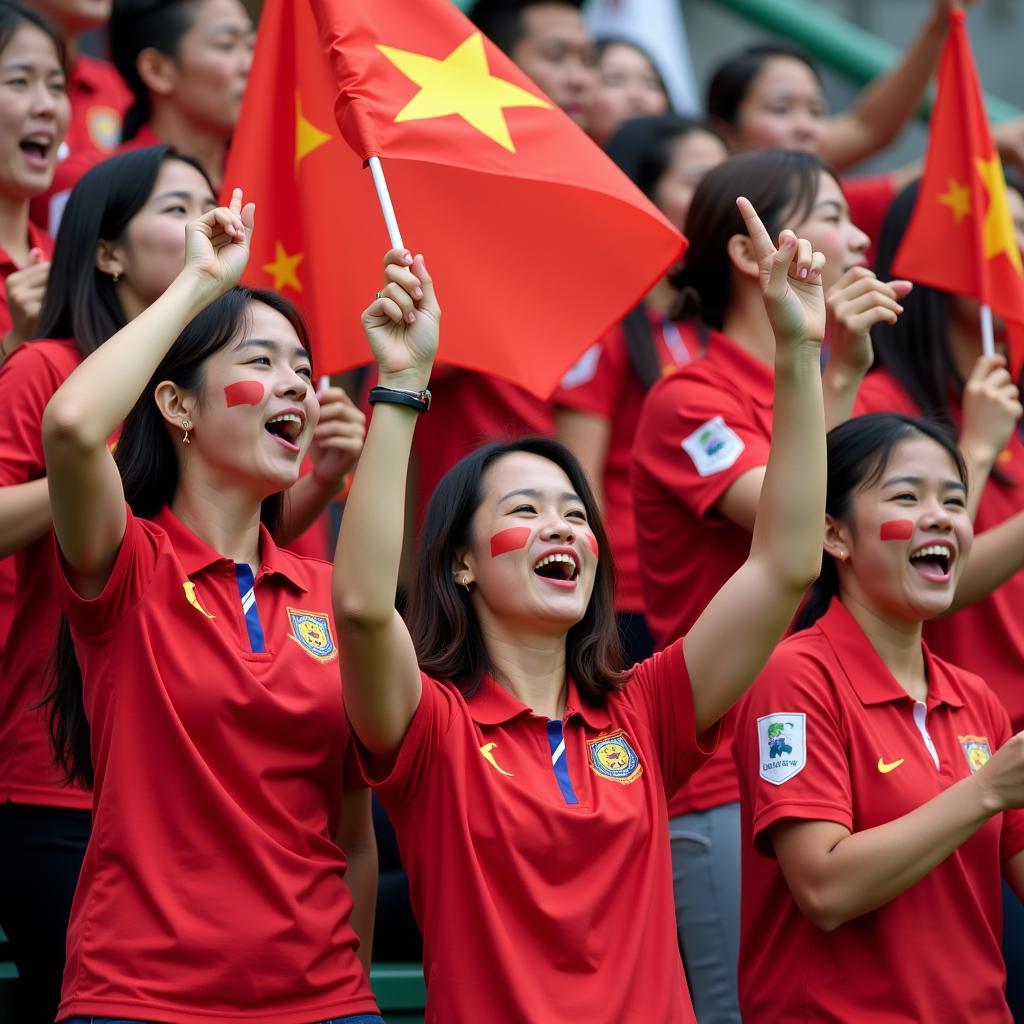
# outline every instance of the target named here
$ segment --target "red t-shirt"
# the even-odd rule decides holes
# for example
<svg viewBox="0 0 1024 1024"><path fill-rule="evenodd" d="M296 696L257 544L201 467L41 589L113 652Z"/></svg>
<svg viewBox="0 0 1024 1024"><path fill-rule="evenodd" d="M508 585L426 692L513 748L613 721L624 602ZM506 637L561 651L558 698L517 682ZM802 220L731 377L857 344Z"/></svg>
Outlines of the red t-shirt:
<svg viewBox="0 0 1024 1024"><path fill-rule="evenodd" d="M66 581L55 544L52 554L62 608L69 619L80 665L96 775L93 827L71 913L60 1019L79 1015L155 1019L173 1024L222 1024L226 1021L302 1024L377 1010L356 950L359 943L349 921L353 901L343 879L347 862L334 841L344 792L358 777L342 702L331 602L331 566L283 551L261 530L261 565L243 606L239 568L203 543L166 509L150 521L128 516L125 535L108 583L97 599L81 599Z"/></svg>
<svg viewBox="0 0 1024 1024"><path fill-rule="evenodd" d="M4 652L0 677L0 804L7 801L88 810L92 805L92 794L76 786L64 786L60 772L54 765L44 709L37 708L46 691L46 677L59 617L59 607L51 569L50 532L3 561L14 568L13 591L17 598L8 605L14 621ZM20 346L0 368L0 406L6 411L0 422L0 487L23 484L46 476L41 431L42 413L53 394L82 359L73 340L42 340Z"/></svg>
<svg viewBox="0 0 1024 1024"><path fill-rule="evenodd" d="M852 223L867 234L871 241L871 245L867 255L868 264L873 265L877 243L885 218L897 192L894 180L891 173L861 178L843 178L841 185L848 204Z"/></svg>
<svg viewBox="0 0 1024 1024"><path fill-rule="evenodd" d="M678 952L665 802L717 744L717 727L699 739L695 734L692 695L681 642L639 665L625 688L600 707L585 705L571 682L563 721L540 718L490 678L468 702L455 688L423 676L423 696L391 770L374 784L395 826L417 918L425 937L426 1022L485 1021L489 1024L564 1024L568 1021L646 1021L670 1024L695 1021Z"/></svg>
<svg viewBox="0 0 1024 1024"><path fill-rule="evenodd" d="M134 97L111 63L81 54L71 64L67 85L71 116L64 142L61 147L57 175L64 163L83 154L90 155L93 163L111 154L120 142L123 115L132 103ZM56 177L48 192L32 201L32 219L44 227L50 227L51 201L56 193L67 190L70 186L58 187Z"/></svg>
<svg viewBox="0 0 1024 1024"><path fill-rule="evenodd" d="M639 613L644 611L632 489L630 482L630 453L647 391L631 363L625 332L620 322L589 349L566 375L552 397L553 405L598 416L610 421L611 429L604 467L604 517L615 561L616 575L615 608L621 612ZM665 319L652 310L646 309L657 358L664 376L687 364L700 354L700 338L691 325L678 325Z"/></svg>
<svg viewBox="0 0 1024 1024"><path fill-rule="evenodd" d="M925 624L925 639L936 654L981 676L992 688L1007 710L1015 729L1024 728L1024 572L1018 572L989 596L946 617ZM1019 433L1015 432L997 462L1003 481L990 476L983 490L974 524L976 535L991 529L1024 510L1024 447ZM920 417L920 410L887 370L879 370L866 377L859 391L856 409L858 413L892 411ZM951 410L959 425L961 410L954 405Z"/></svg>
<svg viewBox="0 0 1024 1024"><path fill-rule="evenodd" d="M434 370L429 386L432 394L431 408L421 428L416 431L413 450L415 459L417 522L422 523L427 502L443 475L462 458L483 444L493 440L505 441L528 435L550 435L553 430L553 413L551 405L517 386L499 378L452 367L439 367Z"/></svg>
<svg viewBox="0 0 1024 1024"><path fill-rule="evenodd" d="M13 620L15 601L15 568L13 556L0 558L0 648L4 645ZM30 248L39 248L47 259L51 258L53 250L53 241L47 233L30 222L28 226L28 241ZM2 338L12 326L5 285L0 288L0 338ZM8 254L0 248L0 282L5 282L10 274L19 269ZM4 686L0 680L0 687Z"/></svg>
<svg viewBox="0 0 1024 1024"><path fill-rule="evenodd" d="M774 371L720 332L712 332L705 356L654 385L643 408L633 449L632 473L641 568L647 619L659 648L686 634L713 597L748 557L752 535L714 510L714 506L737 479L751 469L767 465L771 438ZM739 800L735 769L728 751L733 711L724 718L723 746L668 805L671 816L703 810Z"/></svg>
<svg viewBox="0 0 1024 1024"><path fill-rule="evenodd" d="M816 625L783 641L739 708L734 750L741 782L743 842L741 949L739 973L740 1006L745 1024L792 1024L813 1021L907 1024L947 1021L1008 1024L1012 1019L1004 995L1006 975L1001 949L1001 864L1024 849L1024 812L997 814L935 869L890 902L827 933L818 929L798 908L770 846L770 826L783 819L825 820L859 833L903 817L971 773L1012 735L1008 717L983 680L924 651L929 685L928 702L915 702L893 677L850 613L837 601Z"/></svg>

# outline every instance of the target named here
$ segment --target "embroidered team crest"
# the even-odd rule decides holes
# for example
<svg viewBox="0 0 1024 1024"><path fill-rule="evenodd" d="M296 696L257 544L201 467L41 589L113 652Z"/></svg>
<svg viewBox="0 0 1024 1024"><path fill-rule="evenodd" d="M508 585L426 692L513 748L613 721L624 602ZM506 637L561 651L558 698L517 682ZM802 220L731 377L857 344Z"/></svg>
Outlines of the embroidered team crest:
<svg viewBox="0 0 1024 1024"><path fill-rule="evenodd" d="M337 651L331 631L329 618L327 614L294 609L288 607L287 612L293 631L288 636L299 644L310 656L323 663L333 661L337 656Z"/></svg>
<svg viewBox="0 0 1024 1024"><path fill-rule="evenodd" d="M93 143L100 149L108 152L117 147L120 137L122 119L116 110L110 107L102 106L94 106L89 111L87 117L88 132Z"/></svg>
<svg viewBox="0 0 1024 1024"><path fill-rule="evenodd" d="M957 736L971 770L972 774L976 772L986 764L992 755L988 738L971 735Z"/></svg>
<svg viewBox="0 0 1024 1024"><path fill-rule="evenodd" d="M743 452L745 447L743 440L727 425L720 415L706 422L681 442L682 447L690 456L700 476L705 477L722 471L732 466Z"/></svg>
<svg viewBox="0 0 1024 1024"><path fill-rule="evenodd" d="M757 721L760 773L761 778L775 785L780 785L796 775L806 766L805 714L780 712L760 717Z"/></svg>
<svg viewBox="0 0 1024 1024"><path fill-rule="evenodd" d="M643 768L626 734L622 729L617 732L588 741L588 747L592 769L599 775L626 784L633 782L642 774Z"/></svg>

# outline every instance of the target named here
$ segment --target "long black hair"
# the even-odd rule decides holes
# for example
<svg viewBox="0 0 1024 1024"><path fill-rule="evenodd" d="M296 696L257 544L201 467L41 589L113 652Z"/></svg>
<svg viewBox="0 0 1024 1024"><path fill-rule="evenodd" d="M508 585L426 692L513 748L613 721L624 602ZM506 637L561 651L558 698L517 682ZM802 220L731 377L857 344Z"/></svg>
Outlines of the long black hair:
<svg viewBox="0 0 1024 1024"><path fill-rule="evenodd" d="M953 434L939 423L894 413L874 413L849 419L828 432L827 439L827 484L825 510L828 515L840 520L848 520L854 496L860 489L871 486L883 476L896 445L905 440L921 437L935 441L951 459L964 486L968 486L967 469ZM835 560L825 551L820 575L812 586L795 622L794 630L809 628L826 612L833 598L839 594L839 577Z"/></svg>
<svg viewBox="0 0 1024 1024"><path fill-rule="evenodd" d="M202 0L114 0L108 29L111 57L116 69L133 94L133 101L123 120L122 131L122 142L130 141L149 120L151 115L151 104L149 90L139 74L137 63L139 54L144 50L152 48L175 61L179 57L181 40L194 24L197 6Z"/></svg>
<svg viewBox="0 0 1024 1024"><path fill-rule="evenodd" d="M718 133L699 120L674 114L664 114L632 118L622 124L610 138L606 147L607 154L651 201L655 203L658 186L672 164L677 143L693 132L705 132L719 139ZM642 302L627 314L622 323L631 366L646 390L663 376L647 315Z"/></svg>
<svg viewBox="0 0 1024 1024"><path fill-rule="evenodd" d="M95 255L100 241L118 241L123 238L129 224L150 197L164 162L171 159L178 160L196 169L210 185L211 194L217 194L200 164L165 144L138 149L108 158L92 168L81 178L72 191L63 214L50 268L47 288L36 329L36 336L42 338L74 337L82 356L87 357L127 323L111 277L96 266Z"/></svg>
<svg viewBox="0 0 1024 1024"><path fill-rule="evenodd" d="M686 233L689 243L683 264L670 275L670 281L680 292L669 315L674 319L699 319L711 327L721 331L732 297L732 263L728 250L729 239L735 235L746 235L746 227L736 205L737 196L746 196L756 209L770 236L775 239L783 228L802 222L810 213L818 196L821 172L835 175L818 157L801 151L772 150L746 153L731 157L708 172L696 189L687 216Z"/></svg>
<svg viewBox="0 0 1024 1024"><path fill-rule="evenodd" d="M6 48L17 31L26 25L37 29L45 34L53 44L60 66L67 72L69 63L66 45L62 36L51 20L38 11L15 0L0 0L0 54Z"/></svg>
<svg viewBox="0 0 1024 1024"><path fill-rule="evenodd" d="M436 678L448 681L468 697L474 694L492 668L468 592L456 584L452 571L457 552L470 544L473 515L484 500L483 479L487 468L506 455L521 452L543 457L562 469L581 500L600 552L593 593L583 618L569 630L566 641L566 667L584 699L595 706L604 702L607 694L621 688L626 678L613 606L614 570L608 540L594 495L580 464L565 446L550 438L526 437L509 442L488 444L467 455L446 473L428 501L408 607L409 627L421 669Z"/></svg>
<svg viewBox="0 0 1024 1024"><path fill-rule="evenodd" d="M201 392L206 360L248 329L253 303L262 303L284 316L294 328L302 345L310 352L308 333L300 313L290 302L273 292L239 286L221 297L196 316L175 341L124 422L113 454L123 482L125 498L135 516L150 518L171 503L178 486L179 470L177 447L153 398L154 388L162 381L171 381L183 389ZM57 761L66 773L67 780L92 787L94 781L89 724L84 709L81 672L75 654L67 619L60 619L51 686L46 700L49 704L49 726ZM264 500L260 518L273 535L279 525L283 498L279 492Z"/></svg>

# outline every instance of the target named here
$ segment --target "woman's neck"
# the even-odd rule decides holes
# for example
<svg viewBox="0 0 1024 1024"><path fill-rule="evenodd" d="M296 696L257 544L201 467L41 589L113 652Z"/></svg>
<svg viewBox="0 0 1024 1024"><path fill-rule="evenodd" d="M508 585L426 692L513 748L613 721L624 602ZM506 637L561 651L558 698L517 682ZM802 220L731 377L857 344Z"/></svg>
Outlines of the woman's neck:
<svg viewBox="0 0 1024 1024"><path fill-rule="evenodd" d="M861 596L844 589L841 595L842 603L854 618L883 662L897 681L914 700L927 700L928 688L922 642L922 622L897 620L879 613Z"/></svg>
<svg viewBox="0 0 1024 1024"><path fill-rule="evenodd" d="M493 624L481 620L481 631L495 679L513 696L540 716L559 720L564 716L567 695L565 649L565 636L542 635L533 637L511 636Z"/></svg>
<svg viewBox="0 0 1024 1024"><path fill-rule="evenodd" d="M149 123L151 129L161 141L171 145L179 152L197 160L216 189L220 188L223 176L226 142L223 136L199 128L185 117L176 105L154 98Z"/></svg>
<svg viewBox="0 0 1024 1024"><path fill-rule="evenodd" d="M215 551L236 562L251 565L255 574L260 564L259 535L261 503L248 494L225 489L221 483L191 480L184 486L180 485L171 504L171 509L180 521Z"/></svg>
<svg viewBox="0 0 1024 1024"><path fill-rule="evenodd" d="M723 333L753 356L770 367L775 365L775 344L774 335L764 307L764 303L758 287L737 287L734 283L733 296L723 322Z"/></svg>
<svg viewBox="0 0 1024 1024"><path fill-rule="evenodd" d="M29 200L0 193L0 245L18 268L28 264L30 246L28 235L29 213Z"/></svg>

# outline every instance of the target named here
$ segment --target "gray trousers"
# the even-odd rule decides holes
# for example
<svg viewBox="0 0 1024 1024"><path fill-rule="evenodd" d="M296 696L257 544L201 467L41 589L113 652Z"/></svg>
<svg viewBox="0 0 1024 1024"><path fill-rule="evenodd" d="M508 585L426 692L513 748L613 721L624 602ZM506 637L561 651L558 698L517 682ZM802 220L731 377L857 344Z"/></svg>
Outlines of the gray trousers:
<svg viewBox="0 0 1024 1024"><path fill-rule="evenodd" d="M740 913L740 868L741 848L739 803L730 803L705 811L688 813L669 820L678 932L698 1024L740 1024L737 989Z"/></svg>

